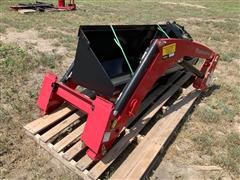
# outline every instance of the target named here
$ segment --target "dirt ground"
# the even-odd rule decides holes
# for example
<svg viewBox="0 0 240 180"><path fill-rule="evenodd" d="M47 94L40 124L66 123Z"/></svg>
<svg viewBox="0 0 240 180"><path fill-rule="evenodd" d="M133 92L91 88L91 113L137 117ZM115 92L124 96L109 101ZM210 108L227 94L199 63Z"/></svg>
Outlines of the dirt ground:
<svg viewBox="0 0 240 180"><path fill-rule="evenodd" d="M240 66L240 2L236 0L221 0L217 1L198 0L168 1L160 2L156 0L110 1L77 1L78 10L74 12L48 13L40 13L25 15L21 15L9 10L9 6L19 2L15 0L11 1L2 0L0 6L0 88L0 179L80 179L47 153L25 134L22 126L41 116L35 103L44 73L51 70L61 76L74 58L77 40L78 25L87 24L150 24L175 20L180 24L184 25L187 31L191 33L194 39L207 45L220 54L221 58L214 77L214 83L211 94L206 93L199 104L190 115L174 141L167 151L162 161L149 178L156 179L240 179Z"/></svg>

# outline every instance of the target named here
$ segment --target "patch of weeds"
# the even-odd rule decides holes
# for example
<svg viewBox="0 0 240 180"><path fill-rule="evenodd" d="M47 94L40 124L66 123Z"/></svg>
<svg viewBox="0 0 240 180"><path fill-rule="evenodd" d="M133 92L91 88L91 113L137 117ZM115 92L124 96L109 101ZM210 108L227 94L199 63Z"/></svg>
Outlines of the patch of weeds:
<svg viewBox="0 0 240 180"><path fill-rule="evenodd" d="M218 172L217 172L212 175L210 175L210 179L213 180L222 180L222 178L224 175L222 171Z"/></svg>
<svg viewBox="0 0 240 180"><path fill-rule="evenodd" d="M63 45L59 42L54 42L52 45L56 47Z"/></svg>
<svg viewBox="0 0 240 180"><path fill-rule="evenodd" d="M59 58L57 55L40 54L33 54L31 55L27 53L27 51L19 47L12 45L7 45L0 42L0 65L1 69L5 75L9 76L23 75L27 72L31 72L34 69L38 67L40 65L45 66L50 68L54 68L56 59Z"/></svg>
<svg viewBox="0 0 240 180"><path fill-rule="evenodd" d="M68 175L61 175L59 178L59 180L68 180L69 179Z"/></svg>
<svg viewBox="0 0 240 180"><path fill-rule="evenodd" d="M4 168L0 168L0 177L1 179L5 179L5 177L8 172L8 170Z"/></svg>
<svg viewBox="0 0 240 180"><path fill-rule="evenodd" d="M223 40L221 34L217 33L213 33L215 34L212 34L211 39L217 41L223 41L224 39Z"/></svg>
<svg viewBox="0 0 240 180"><path fill-rule="evenodd" d="M196 112L199 117L200 117L201 121L208 123L211 122L209 123L214 123L218 121L219 121L220 116L218 112L210 107L206 105L203 107L199 107Z"/></svg>
<svg viewBox="0 0 240 180"><path fill-rule="evenodd" d="M0 33L5 33L5 31L8 26L9 25L4 24L0 24Z"/></svg>
<svg viewBox="0 0 240 180"><path fill-rule="evenodd" d="M39 57L39 61L40 61L42 65L46 66L52 69L55 68L56 64L56 61L60 59L61 57L60 55L50 54L41 53Z"/></svg>
<svg viewBox="0 0 240 180"><path fill-rule="evenodd" d="M72 50L76 48L77 40L76 36L66 35L62 36L60 39L60 43L63 43L61 44L69 50Z"/></svg>
<svg viewBox="0 0 240 180"><path fill-rule="evenodd" d="M36 99L38 96L38 92L34 90L31 90L31 89L27 91L28 94L31 99Z"/></svg>
<svg viewBox="0 0 240 180"><path fill-rule="evenodd" d="M240 136L239 134L235 132L232 132L225 137L227 138L222 139L221 143L219 143L220 147L221 150L214 156L213 161L214 162L226 168L232 172L239 174L240 172Z"/></svg>
<svg viewBox="0 0 240 180"><path fill-rule="evenodd" d="M9 148L7 146L6 142L0 140L0 157L4 155L4 154L8 152Z"/></svg>
<svg viewBox="0 0 240 180"><path fill-rule="evenodd" d="M216 105L215 105L216 107L215 108L219 110L221 113L222 118L225 117L227 118L224 118L224 122L226 120L230 120L228 121L232 122L234 117L238 112L238 110L234 109L237 107L234 107L224 100L220 99L217 99ZM220 119L220 114L219 117Z"/></svg>
<svg viewBox="0 0 240 180"><path fill-rule="evenodd" d="M9 122L8 121L10 120L10 116L9 112L2 107L0 109L0 113L1 121ZM1 99L3 99L2 97Z"/></svg>
<svg viewBox="0 0 240 180"><path fill-rule="evenodd" d="M27 52L22 49L21 48L3 44L4 43L0 43L0 66L4 73L5 74L11 75L20 73L25 71L28 70L28 62L31 62L31 58L28 54Z"/></svg>
<svg viewBox="0 0 240 180"><path fill-rule="evenodd" d="M51 32L47 31L49 32L42 31L40 34L40 38L41 37L44 39L56 39L61 37L62 36L64 35L60 32L56 32L52 31Z"/></svg>
<svg viewBox="0 0 240 180"><path fill-rule="evenodd" d="M239 26L236 24L239 23L233 20L228 19L227 21L223 23L224 22L212 22L213 26L218 29L224 30L225 33L235 34L236 33L239 31Z"/></svg>
<svg viewBox="0 0 240 180"><path fill-rule="evenodd" d="M207 103L203 105L205 106L201 106L196 109L196 113L201 121L207 123L215 123L217 122L222 124L227 123L231 123L236 115L239 113L240 103L240 91L238 87L233 84L229 85L228 83L222 83L222 85L220 89L213 94L212 93L211 98L207 98Z"/></svg>
<svg viewBox="0 0 240 180"><path fill-rule="evenodd" d="M25 49L27 50L30 50L33 51L35 46L37 46L37 43L32 43L28 42L29 43L26 43L25 47L26 45ZM28 51L28 52L29 52L30 51Z"/></svg>
<svg viewBox="0 0 240 180"><path fill-rule="evenodd" d="M211 155L213 154L212 147L213 147L215 143L215 139L213 135L209 132L204 132L200 134L192 138L192 139L196 145L197 149L203 154Z"/></svg>
<svg viewBox="0 0 240 180"><path fill-rule="evenodd" d="M239 110L240 106L240 89L238 85L230 84L224 84L223 88L226 94L228 99L227 100L225 96L225 98L229 105L231 105L237 110Z"/></svg>
<svg viewBox="0 0 240 180"><path fill-rule="evenodd" d="M229 51L221 55L221 60L228 62L232 62L233 60L234 59L238 57L239 56L237 51Z"/></svg>
<svg viewBox="0 0 240 180"><path fill-rule="evenodd" d="M51 55L38 53L30 54L25 50L17 46L10 44L5 44L0 42L0 61L1 95L1 109L0 114L4 121L9 123L13 129L13 125L27 121L31 118L31 113L25 113L30 111L32 112L36 106L34 106L36 99L38 91L32 87L33 82L37 82L32 75L40 69L42 69L55 68L55 63L59 56L55 55ZM20 118L23 118L20 122Z"/></svg>

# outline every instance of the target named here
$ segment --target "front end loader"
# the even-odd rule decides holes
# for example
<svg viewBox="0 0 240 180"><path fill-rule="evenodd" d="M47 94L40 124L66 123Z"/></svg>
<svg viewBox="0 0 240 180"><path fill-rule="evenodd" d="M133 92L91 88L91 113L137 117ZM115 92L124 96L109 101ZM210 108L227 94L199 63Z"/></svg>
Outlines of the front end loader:
<svg viewBox="0 0 240 180"><path fill-rule="evenodd" d="M52 73L46 73L37 103L40 109L45 113L50 113L65 103L73 106L86 114L86 124L80 138L87 149L87 155L94 160L98 160L102 158L107 151L111 148L130 119L135 116L144 99L151 91L155 84L165 78L170 77L172 73L181 70L190 71L193 77L191 82L195 88L204 91L209 87L210 79L219 59L219 55L207 47L193 40L189 33L183 27L176 23L167 22L166 24L158 25L127 25L81 26L78 35L79 39L75 59L61 79ZM199 69L195 65L202 59L204 60Z"/></svg>

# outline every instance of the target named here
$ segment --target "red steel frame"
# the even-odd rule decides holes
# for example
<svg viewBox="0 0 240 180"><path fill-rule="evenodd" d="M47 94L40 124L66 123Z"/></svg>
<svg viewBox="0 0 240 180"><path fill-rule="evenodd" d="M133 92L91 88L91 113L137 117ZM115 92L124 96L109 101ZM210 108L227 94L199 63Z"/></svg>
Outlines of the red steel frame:
<svg viewBox="0 0 240 180"><path fill-rule="evenodd" d="M97 160L101 158L112 145L114 141L119 135L129 118L135 115L143 99L155 83L167 70L175 65L186 56L191 57L196 57L205 59L200 71L204 73L204 77L203 79L196 77L193 86L197 89L206 90L208 86L208 81L218 62L219 55L212 51L212 50L201 44L193 41L181 39L175 39L172 38L168 39L158 39L158 51L152 61L149 65L143 77L129 100L126 104L124 109L115 118L113 115L114 103L97 95L96 100L92 100L88 97L74 90L76 85L70 82L68 84L64 84L57 82L57 76L50 73L46 74L42 87L38 101L38 106L45 112L49 112L57 107L65 101L69 103L87 114L87 120L81 139L88 148L87 153L92 159ZM172 57L163 58L163 48L169 45L174 45L177 50L170 56Z"/></svg>
<svg viewBox="0 0 240 180"><path fill-rule="evenodd" d="M58 4L57 7L58 9L69 10L76 10L76 7L75 0L69 0L69 1L68 5L65 4L65 0L58 0Z"/></svg>

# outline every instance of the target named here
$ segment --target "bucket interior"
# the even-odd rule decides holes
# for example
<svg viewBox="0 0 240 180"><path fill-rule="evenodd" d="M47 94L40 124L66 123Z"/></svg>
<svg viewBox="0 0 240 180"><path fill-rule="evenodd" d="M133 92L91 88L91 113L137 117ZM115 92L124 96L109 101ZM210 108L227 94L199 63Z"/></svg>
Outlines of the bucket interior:
<svg viewBox="0 0 240 180"><path fill-rule="evenodd" d="M115 89L127 83L131 77L131 72L123 55L121 50L114 40L114 35L110 26L81 26L79 30L79 40L72 74L72 78L76 83L97 93L105 96L112 97ZM165 37L163 33L157 29L158 25L123 25L119 26L112 26L126 55L133 72L136 70L139 65L142 56L152 40L155 38ZM171 34L166 25L160 25L169 34ZM174 37L174 33L172 33L171 37Z"/></svg>
<svg viewBox="0 0 240 180"><path fill-rule="evenodd" d="M94 27L83 27L82 30L85 35L90 43L90 46L97 58L104 68L109 77L112 78L117 76L121 74L130 73L130 71L120 49L117 45L114 40L114 36L110 26L103 26L98 28ZM134 70L138 67L141 56L149 45L151 40L156 36L158 31L156 26L113 26L114 29L124 51L133 70Z"/></svg>

